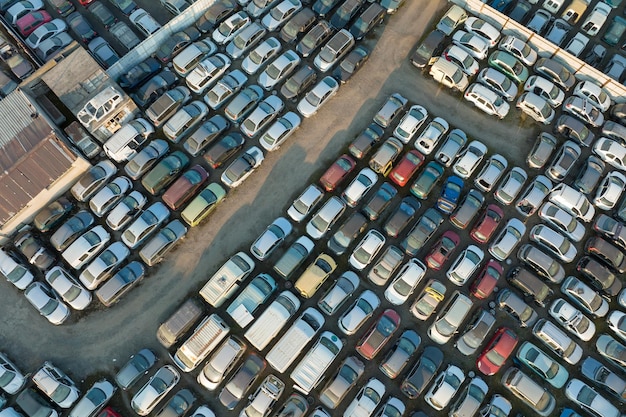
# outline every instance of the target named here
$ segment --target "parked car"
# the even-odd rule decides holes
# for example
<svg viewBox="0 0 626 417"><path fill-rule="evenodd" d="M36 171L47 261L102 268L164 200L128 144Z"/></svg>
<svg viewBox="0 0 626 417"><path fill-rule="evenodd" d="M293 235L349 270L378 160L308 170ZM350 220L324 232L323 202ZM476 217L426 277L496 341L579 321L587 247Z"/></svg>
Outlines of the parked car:
<svg viewBox="0 0 626 417"><path fill-rule="evenodd" d="M495 324L496 320L494 315L484 309L481 309L476 312L464 331L456 341L455 346L463 356L468 356L473 355L483 343Z"/></svg>
<svg viewBox="0 0 626 417"><path fill-rule="evenodd" d="M360 413L366 416L371 416L376 408L381 402L386 390L385 386L382 382L375 378L371 378L359 391L354 397L346 409L343 415L345 417L353 416L355 412Z"/></svg>
<svg viewBox="0 0 626 417"><path fill-rule="evenodd" d="M372 316L374 311L380 306L380 299L370 290L364 290L355 300L353 304L346 310L338 320L338 327L344 334L349 335L356 333L365 322Z"/></svg>
<svg viewBox="0 0 626 417"><path fill-rule="evenodd" d="M131 401L131 406L135 412L141 416L149 414L156 406L174 387L179 382L180 374L172 365L165 365L157 370L140 390L136 392Z"/></svg>
<svg viewBox="0 0 626 417"><path fill-rule="evenodd" d="M360 360L352 355L344 360L338 368L334 376L329 379L325 386L321 391L320 396L320 401L327 407L334 410L342 401L353 387L357 384L365 369L365 365Z"/></svg>
<svg viewBox="0 0 626 417"><path fill-rule="evenodd" d="M535 168L540 169L545 165L556 148L557 140L550 134L543 132L538 135L538 136L526 159L526 161L530 168Z"/></svg>
<svg viewBox="0 0 626 417"><path fill-rule="evenodd" d="M398 328L400 323L400 316L393 310L387 308L379 317L369 330L361 337L356 346L356 350L360 355L369 360L376 356L376 355L389 340Z"/></svg>
<svg viewBox="0 0 626 417"><path fill-rule="evenodd" d="M569 378L569 372L559 363L553 359L534 344L528 341L524 341L516 353L516 358L523 364L555 388L562 388Z"/></svg>
<svg viewBox="0 0 626 417"><path fill-rule="evenodd" d="M33 374L32 379L36 387L58 406L64 409L68 409L77 401L80 394L76 385L68 375L59 368L46 360L41 367Z"/></svg>
<svg viewBox="0 0 626 417"><path fill-rule="evenodd" d="M465 374L460 368L454 365L450 364L447 368L438 375L431 387L424 397L424 401L429 405L436 410L441 410L447 406L455 395L465 379Z"/></svg>
<svg viewBox="0 0 626 417"><path fill-rule="evenodd" d="M401 372L407 364L411 358L416 352L421 342L421 338L414 330L407 330L403 332L394 345L388 352L382 362L379 368L385 375L392 379L396 378Z"/></svg>
<svg viewBox="0 0 626 417"><path fill-rule="evenodd" d="M92 298L91 293L84 288L83 287L74 276L60 266L55 266L46 273L45 277L46 281L51 287L63 300L66 303L75 310L84 310L91 302Z"/></svg>
<svg viewBox="0 0 626 417"><path fill-rule="evenodd" d="M222 174L221 181L230 188L238 187L262 162L264 159L263 152L258 147L254 146L247 150L242 154L227 167Z"/></svg>
<svg viewBox="0 0 626 417"><path fill-rule="evenodd" d="M47 285L37 281L34 281L24 289L24 294L28 302L37 309L39 313L43 316L52 324L59 325L66 321L70 314L70 310ZM70 406L78 397L78 392L76 391L73 401L70 397L71 403L66 408ZM59 400L63 401L68 397L65 397ZM68 391L68 395L72 394Z"/></svg>
<svg viewBox="0 0 626 417"><path fill-rule="evenodd" d="M534 310L534 309L527 304L514 292L508 289L500 291L497 298L497 303L498 307L516 319L522 328L532 326L537 321L538 315Z"/></svg>
<svg viewBox="0 0 626 417"><path fill-rule="evenodd" d="M443 362L444 356L443 352L438 348L432 345L426 347L413 367L402 382L401 387L402 393L410 399L415 399L421 394L440 368Z"/></svg>

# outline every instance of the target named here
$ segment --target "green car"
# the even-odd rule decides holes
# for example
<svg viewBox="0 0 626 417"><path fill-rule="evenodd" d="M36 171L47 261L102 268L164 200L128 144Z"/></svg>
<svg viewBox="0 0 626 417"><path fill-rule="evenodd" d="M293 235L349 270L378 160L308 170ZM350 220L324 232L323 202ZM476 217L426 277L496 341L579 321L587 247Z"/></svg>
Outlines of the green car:
<svg viewBox="0 0 626 417"><path fill-rule="evenodd" d="M529 76L529 70L519 60L509 53L502 51L495 51L489 57L488 62L490 66L500 71L510 78L510 79L518 84L523 84Z"/></svg>
<svg viewBox="0 0 626 417"><path fill-rule="evenodd" d="M214 210L218 203L224 199L226 195L226 191L219 183L211 183L201 191L199 195L194 198L181 213L182 219L188 224L193 227L199 224Z"/></svg>
<svg viewBox="0 0 626 417"><path fill-rule="evenodd" d="M181 171L189 165L189 159L187 155L181 151L175 151L162 160L144 176L141 182L145 189L153 195L157 194L161 191L175 179Z"/></svg>
<svg viewBox="0 0 626 417"><path fill-rule="evenodd" d="M430 161L420 175L412 185L410 190L413 195L420 199L426 199L431 191L444 174L444 170L443 166L436 162Z"/></svg>

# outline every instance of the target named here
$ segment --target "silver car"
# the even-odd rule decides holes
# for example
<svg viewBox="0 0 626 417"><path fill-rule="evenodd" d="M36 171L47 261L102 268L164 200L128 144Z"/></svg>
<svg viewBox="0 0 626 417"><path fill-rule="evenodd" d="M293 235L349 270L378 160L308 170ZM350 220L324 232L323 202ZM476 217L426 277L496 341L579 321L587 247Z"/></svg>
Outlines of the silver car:
<svg viewBox="0 0 626 417"><path fill-rule="evenodd" d="M98 413L106 404L110 400L117 388L106 379L102 379L102 380L95 382L91 388L87 391L83 397L74 407L69 413L69 417L95 417Z"/></svg>
<svg viewBox="0 0 626 417"><path fill-rule="evenodd" d="M478 74L477 81L484 85L504 98L508 101L512 101L518 94L518 88L507 76L493 68L485 68Z"/></svg>
<svg viewBox="0 0 626 417"><path fill-rule="evenodd" d="M39 312L43 316L51 323L55 325L60 325L69 317L70 311L67 307L48 286L40 282L36 281L30 284L24 291L24 294L29 303L35 307Z"/></svg>
<svg viewBox="0 0 626 417"><path fill-rule="evenodd" d="M76 239L62 254L62 256L69 265L75 269L79 269L92 259L109 241L111 237L110 233L101 225L97 225Z"/></svg>
<svg viewBox="0 0 626 417"><path fill-rule="evenodd" d="M460 128L451 130L446 139L437 152L434 159L446 167L450 167L467 141L467 135Z"/></svg>
<svg viewBox="0 0 626 417"><path fill-rule="evenodd" d="M86 201L105 185L108 180L117 172L117 167L109 160L103 160L91 168L84 174L78 180L71 189L72 195L79 201Z"/></svg>
<svg viewBox="0 0 626 417"><path fill-rule="evenodd" d="M277 117L284 107L283 101L277 95L270 95L261 101L253 111L243 121L240 126L240 130L249 137L253 137L254 136L269 123Z"/></svg>
<svg viewBox="0 0 626 417"><path fill-rule="evenodd" d="M126 176L119 176L99 190L89 201L89 205L91 209L96 216L101 217L109 211L133 186L132 182Z"/></svg>
<svg viewBox="0 0 626 417"><path fill-rule="evenodd" d="M119 301L122 296L140 282L145 275L145 268L141 262L137 261L132 261L117 272L95 292L95 294L102 304L107 307Z"/></svg>
<svg viewBox="0 0 626 417"><path fill-rule="evenodd" d="M139 391L132 397L131 406L138 415L144 416L150 413L155 407L174 387L178 382L180 378L179 372L172 365L165 365L159 369Z"/></svg>
<svg viewBox="0 0 626 417"><path fill-rule="evenodd" d="M360 360L352 355L344 360L333 377L329 379L327 383L320 393L320 401L327 407L334 410L342 401L350 390L357 384L365 369L365 365Z"/></svg>
<svg viewBox="0 0 626 417"><path fill-rule="evenodd" d="M287 50L273 61L263 72L259 74L258 81L259 85L266 90L270 90L277 84L286 77L297 67L301 60L297 53L291 50Z"/></svg>
<svg viewBox="0 0 626 417"><path fill-rule="evenodd" d="M183 239L187 232L187 228L182 224L180 220L177 219L172 221L162 229L149 241L144 246L139 253L139 255L146 265L152 266L160 262L164 257L173 247L176 243Z"/></svg>
<svg viewBox="0 0 626 417"><path fill-rule="evenodd" d="M60 407L66 409L72 406L79 396L79 391L73 381L60 369L46 360L42 366L32 377L32 379L38 389L48 396L52 401Z"/></svg>
<svg viewBox="0 0 626 417"><path fill-rule="evenodd" d="M45 279L50 285L63 299L63 300L73 308L77 310L84 310L91 302L92 298L91 293L83 288L79 282L75 278L75 277L60 266L55 266L45 274Z"/></svg>
<svg viewBox="0 0 626 417"><path fill-rule="evenodd" d="M143 194L138 191L132 191L129 195L125 196L113 209L106 218L107 225L113 230L119 230L125 226L131 220L137 215L147 202L147 198Z"/></svg>
<svg viewBox="0 0 626 417"><path fill-rule="evenodd" d="M62 251L68 247L76 238L90 227L94 222L94 216L86 210L81 210L60 226L57 230L50 238L50 242L57 251Z"/></svg>
<svg viewBox="0 0 626 417"><path fill-rule="evenodd" d="M128 247L121 242L114 242L95 258L80 275L79 278L81 282L87 289L92 290L96 288L105 280L110 277L114 270L116 270L130 254Z"/></svg>
<svg viewBox="0 0 626 417"><path fill-rule="evenodd" d="M169 148L167 141L160 139L156 139L151 142L131 159L124 167L125 172L134 180L138 179L146 172L153 167L156 162L168 152Z"/></svg>
<svg viewBox="0 0 626 417"><path fill-rule="evenodd" d="M170 211L162 202L157 201L143 211L139 216L122 234L121 239L129 248L133 249L138 246L162 224L170 217Z"/></svg>
<svg viewBox="0 0 626 417"><path fill-rule="evenodd" d="M28 379L24 375L8 358L5 354L0 352L0 387L5 392L12 395L17 393L24 386Z"/></svg>

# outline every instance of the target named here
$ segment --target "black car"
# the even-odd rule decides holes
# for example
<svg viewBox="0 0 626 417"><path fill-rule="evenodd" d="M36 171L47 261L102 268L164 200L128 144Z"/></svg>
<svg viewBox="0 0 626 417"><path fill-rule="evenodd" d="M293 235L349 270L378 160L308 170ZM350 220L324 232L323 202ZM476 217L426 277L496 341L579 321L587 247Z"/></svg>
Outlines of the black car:
<svg viewBox="0 0 626 417"><path fill-rule="evenodd" d="M184 30L175 33L166 39L159 47L156 51L155 55L158 60L163 63L167 63L183 49L200 37L200 31L194 27L190 26Z"/></svg>
<svg viewBox="0 0 626 417"><path fill-rule="evenodd" d="M131 89L136 86L161 69L161 64L155 58L149 57L133 67L128 71L120 76L118 82L121 87Z"/></svg>
<svg viewBox="0 0 626 417"><path fill-rule="evenodd" d="M295 14L283 27L280 32L280 38L285 42L295 42L297 38L310 29L316 21L316 15L310 8L304 8Z"/></svg>
<svg viewBox="0 0 626 417"><path fill-rule="evenodd" d="M365 0L345 0L336 11L330 19L329 22L331 27L337 30L339 30L345 27L359 11Z"/></svg>
<svg viewBox="0 0 626 417"><path fill-rule="evenodd" d="M430 382L441 366L444 358L443 352L438 348L434 346L427 346L417 362L402 383L401 388L402 393L411 399L417 398L423 391Z"/></svg>
<svg viewBox="0 0 626 417"><path fill-rule="evenodd" d="M317 79L317 72L307 65L304 65L299 69L290 77L286 81L281 88L280 92L283 97L288 100L296 100L298 96L307 91L314 84Z"/></svg>
<svg viewBox="0 0 626 417"><path fill-rule="evenodd" d="M332 35L333 31L328 22L322 20L312 27L296 46L296 52L304 58L308 57L310 55Z"/></svg>
<svg viewBox="0 0 626 417"><path fill-rule="evenodd" d="M391 237L397 237L416 216L417 212L421 208L421 204L414 196L405 196L393 212L389 217L384 225L384 230L387 235Z"/></svg>
<svg viewBox="0 0 626 417"><path fill-rule="evenodd" d="M313 11L321 17L325 16L338 4L340 0L317 0L312 7Z"/></svg>
<svg viewBox="0 0 626 417"><path fill-rule="evenodd" d="M525 23L529 16L532 8L532 5L528 1L524 0L519 0L515 5L508 15L512 19L520 23Z"/></svg>
<svg viewBox="0 0 626 417"><path fill-rule="evenodd" d="M411 58L411 63L418 68L423 68L426 66L431 64L435 59L441 55L446 44L446 37L444 33L438 30L433 30L414 52Z"/></svg>
<svg viewBox="0 0 626 417"><path fill-rule="evenodd" d="M201 17L196 21L195 26L203 33L211 32L224 20L239 9L239 6L236 1L230 0L220 0L213 3Z"/></svg>
<svg viewBox="0 0 626 417"><path fill-rule="evenodd" d="M367 220L360 212L354 212L339 228L329 239L327 245L329 249L334 255L343 255L352 242L364 231L368 224Z"/></svg>
<svg viewBox="0 0 626 417"><path fill-rule="evenodd" d="M35 217L33 222L38 231L45 232L49 231L62 221L67 214L72 210L73 206L72 202L63 197L51 203L40 211Z"/></svg>
<svg viewBox="0 0 626 417"><path fill-rule="evenodd" d="M374 221L378 219L380 215L390 204L392 200L397 194L397 189L388 182L384 182L381 186L365 205L362 209L370 221Z"/></svg>
<svg viewBox="0 0 626 417"><path fill-rule="evenodd" d="M333 71L333 77L342 83L344 83L352 77L369 58L370 52L366 47L359 45L350 52L339 64Z"/></svg>
<svg viewBox="0 0 626 417"><path fill-rule="evenodd" d="M245 141L243 135L237 132L231 132L209 148L205 154L204 157L207 162L214 170L222 165L243 147Z"/></svg>
<svg viewBox="0 0 626 417"><path fill-rule="evenodd" d="M135 102L141 107L146 108L151 104L166 91L175 84L177 83L178 79L174 73L167 69L166 68L143 84L135 93L131 95Z"/></svg>
<svg viewBox="0 0 626 417"><path fill-rule="evenodd" d="M84 43L87 43L91 40L97 36L97 32L93 29L89 23L79 11L70 14L67 18L67 24L76 37L77 38Z"/></svg>
<svg viewBox="0 0 626 417"><path fill-rule="evenodd" d="M387 11L378 3L371 3L369 7L359 16L349 30L356 40L360 40L364 37L377 25L382 24Z"/></svg>
<svg viewBox="0 0 626 417"><path fill-rule="evenodd" d="M51 267L55 260L55 258L34 235L31 231L27 229L19 233L14 237L14 244L16 248L26 259L31 264L44 271Z"/></svg>
<svg viewBox="0 0 626 417"><path fill-rule="evenodd" d="M376 123L371 123L368 127L363 130L353 141L349 146L348 150L351 155L358 159L362 159L380 140L385 131Z"/></svg>
<svg viewBox="0 0 626 417"><path fill-rule="evenodd" d="M590 256L585 256L581 257L576 267L577 271L582 274L595 289L602 291L611 297L616 295L622 290L622 284L620 278L615 275L610 269Z"/></svg>
<svg viewBox="0 0 626 417"><path fill-rule="evenodd" d="M554 126L554 131L564 135L566 138L571 139L579 143L580 145L589 147L594 140L595 136L586 126L583 122L576 118L569 115L561 115Z"/></svg>

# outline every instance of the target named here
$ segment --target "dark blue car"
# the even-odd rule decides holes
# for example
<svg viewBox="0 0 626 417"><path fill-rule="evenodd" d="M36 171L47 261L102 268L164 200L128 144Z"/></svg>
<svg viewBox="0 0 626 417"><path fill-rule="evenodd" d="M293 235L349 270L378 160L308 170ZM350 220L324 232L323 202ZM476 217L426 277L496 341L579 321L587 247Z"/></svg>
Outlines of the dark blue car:
<svg viewBox="0 0 626 417"><path fill-rule="evenodd" d="M464 184L463 180L459 176L452 175L447 178L442 188L441 194L437 202L437 208L444 213L449 214L455 209L459 201Z"/></svg>

